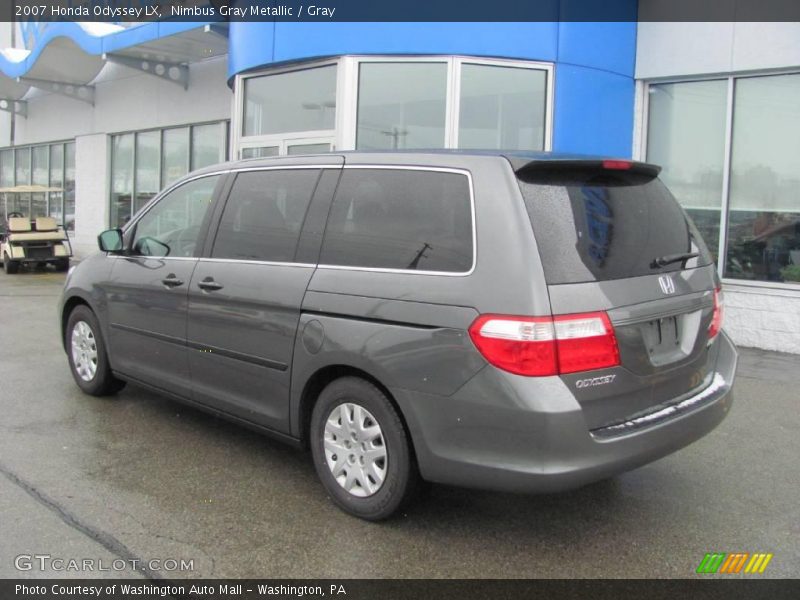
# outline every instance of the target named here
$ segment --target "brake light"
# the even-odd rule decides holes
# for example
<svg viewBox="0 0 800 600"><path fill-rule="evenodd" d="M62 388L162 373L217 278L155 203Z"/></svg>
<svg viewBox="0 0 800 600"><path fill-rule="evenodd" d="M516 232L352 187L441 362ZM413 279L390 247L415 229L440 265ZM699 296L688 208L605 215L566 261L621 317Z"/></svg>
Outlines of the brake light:
<svg viewBox="0 0 800 600"><path fill-rule="evenodd" d="M532 317L497 315L483 315L477 318L469 328L469 334L476 347L490 364L512 373L528 376L546 376L605 368L619 365L619 353L614 331L606 312L597 312L549 317Z"/></svg>
<svg viewBox="0 0 800 600"><path fill-rule="evenodd" d="M721 288L717 288L714 290L713 301L713 314L711 323L708 329L708 334L709 340L713 340L719 333L722 327L723 318L724 300Z"/></svg>
<svg viewBox="0 0 800 600"><path fill-rule="evenodd" d="M602 165L604 169L613 170L630 170L632 167L632 161L622 160L603 160Z"/></svg>

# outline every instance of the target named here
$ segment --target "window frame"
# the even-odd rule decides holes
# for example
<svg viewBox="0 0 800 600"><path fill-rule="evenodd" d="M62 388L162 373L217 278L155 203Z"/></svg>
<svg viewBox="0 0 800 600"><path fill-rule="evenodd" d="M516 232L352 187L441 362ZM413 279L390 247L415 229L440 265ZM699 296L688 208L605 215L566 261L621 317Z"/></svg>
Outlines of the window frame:
<svg viewBox="0 0 800 600"><path fill-rule="evenodd" d="M781 282L729 278L724 276L728 244L728 229L730 209L730 179L732 162L735 88L737 80L784 75L800 75L800 69L796 67L766 70L743 71L734 73L668 77L640 80L641 86L638 115L634 118L638 129L634 139L634 159L647 161L647 151L650 110L650 85L675 84L708 81L727 81L727 87L723 167L723 177L721 195L717 272L722 283L727 287L760 288L764 290L789 291L800 295L800 284Z"/></svg>
<svg viewBox="0 0 800 600"><path fill-rule="evenodd" d="M460 108L460 87L462 66L468 64L545 71L545 113L543 151L552 151L554 113L555 67L553 63L539 61L493 58L463 55L399 55L345 55L319 60L301 61L288 65L235 75L234 88L234 112L230 138L232 151L231 159L239 159L242 148L269 146L281 146L281 140L288 138L333 138L332 152L339 150L355 150L356 144L358 99L360 65L366 63L443 63L447 64L444 149L457 149ZM333 130L282 133L265 136L246 136L242 135L245 97L245 83L248 79L320 67L328 65L337 65L336 111Z"/></svg>
<svg viewBox="0 0 800 600"><path fill-rule="evenodd" d="M472 244L472 260L469 270L456 272L450 271L436 271L374 267L361 267L330 264L318 262L317 269L381 273L410 274L428 276L465 277L472 275L477 267L477 231L474 186L471 172L466 169L451 167L437 167L421 165L364 164L346 164L341 167L345 170L400 170L433 172L466 175L470 199L471 236ZM327 232L327 223L323 233L320 248L320 259ZM335 193L329 202L329 217L335 198Z"/></svg>

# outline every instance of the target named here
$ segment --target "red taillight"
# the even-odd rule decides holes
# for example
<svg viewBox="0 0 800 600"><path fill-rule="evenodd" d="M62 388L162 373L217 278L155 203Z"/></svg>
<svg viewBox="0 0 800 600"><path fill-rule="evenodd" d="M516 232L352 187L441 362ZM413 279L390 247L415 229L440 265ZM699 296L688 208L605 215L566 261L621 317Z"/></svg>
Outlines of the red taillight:
<svg viewBox="0 0 800 600"><path fill-rule="evenodd" d="M490 364L516 374L528 376L546 376L605 368L619 365L619 354L614 330L605 312L562 315L554 317L529 317L498 315L483 315L477 318L469 328L470 337L477 348Z"/></svg>
<svg viewBox="0 0 800 600"><path fill-rule="evenodd" d="M632 167L632 161L622 160L603 160L602 165L604 169L615 170L630 170Z"/></svg>
<svg viewBox="0 0 800 600"><path fill-rule="evenodd" d="M714 290L713 303L713 314L711 323L708 329L708 334L709 340L713 340L719 333L722 327L723 317L723 310L724 306L723 295L721 288L717 288Z"/></svg>

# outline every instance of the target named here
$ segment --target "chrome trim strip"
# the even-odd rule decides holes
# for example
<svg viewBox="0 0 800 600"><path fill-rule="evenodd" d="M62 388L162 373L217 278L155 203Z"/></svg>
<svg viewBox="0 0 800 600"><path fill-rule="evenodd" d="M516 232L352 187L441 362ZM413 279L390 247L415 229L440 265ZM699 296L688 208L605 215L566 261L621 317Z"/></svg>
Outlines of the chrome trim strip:
<svg viewBox="0 0 800 600"><path fill-rule="evenodd" d="M196 259L200 262L211 263L249 264L273 266L297 267L310 268L314 268L318 265L311 263L298 263L292 262L270 261L243 259L233 259L209 257Z"/></svg>
<svg viewBox="0 0 800 600"><path fill-rule="evenodd" d="M301 164L299 165L281 165L267 166L249 167L231 168L228 172L233 173L257 171L280 170L313 169L341 169L343 165L341 164ZM257 159L243 159L246 160L259 160Z"/></svg>
<svg viewBox="0 0 800 600"><path fill-rule="evenodd" d="M657 408L652 412L618 423L591 430L591 436L600 439L608 439L639 431L646 428L650 428L681 415L714 399L720 391L724 389L729 384L720 373L715 373L711 382L707 387L698 393L677 403Z"/></svg>
<svg viewBox="0 0 800 600"><path fill-rule="evenodd" d="M111 254L110 256L115 258L129 260L155 260L178 261L198 261L197 257L158 256L140 255L132 255Z"/></svg>

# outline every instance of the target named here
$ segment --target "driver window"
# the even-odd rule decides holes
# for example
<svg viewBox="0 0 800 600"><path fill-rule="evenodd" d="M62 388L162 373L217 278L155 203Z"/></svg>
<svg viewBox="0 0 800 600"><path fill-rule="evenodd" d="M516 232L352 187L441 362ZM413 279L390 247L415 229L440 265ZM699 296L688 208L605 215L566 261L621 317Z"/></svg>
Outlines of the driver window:
<svg viewBox="0 0 800 600"><path fill-rule="evenodd" d="M191 181L175 189L161 199L138 221L132 246L133 253L141 256L170 257L195 257L198 251L197 244L201 224L212 203L214 190L220 176L215 175Z"/></svg>

